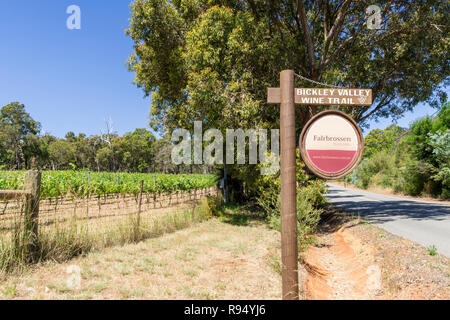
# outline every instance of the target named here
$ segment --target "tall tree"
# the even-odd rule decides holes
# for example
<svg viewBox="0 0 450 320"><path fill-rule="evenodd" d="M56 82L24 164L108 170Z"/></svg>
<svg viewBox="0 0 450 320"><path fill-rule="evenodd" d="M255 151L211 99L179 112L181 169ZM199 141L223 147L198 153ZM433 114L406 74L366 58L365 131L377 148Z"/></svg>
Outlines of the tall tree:
<svg viewBox="0 0 450 320"><path fill-rule="evenodd" d="M448 32L449 2L440 0L398 1L380 0L382 22L380 30L368 30L366 11L371 2L343 0L288 1L246 0L137 0L132 3L131 25L127 32L135 42L134 52L129 59L129 68L136 73L135 83L148 94L152 93L151 124L156 128L169 130L181 126L190 129L193 120L202 120L208 125L218 128L260 126L276 126L278 115L276 108L265 103L267 86L278 86L279 72L284 69L292 69L304 76L314 80L342 86L373 88L374 106L354 108L339 106L342 110L350 113L363 126L370 119L390 116L395 118L412 109L420 102L427 101L437 106L446 99L442 86L449 82L449 43ZM308 118L324 108L311 106L297 108L299 130ZM315 86L297 79L297 86Z"/></svg>
<svg viewBox="0 0 450 320"><path fill-rule="evenodd" d="M13 102L3 107L0 111L0 139L4 144L5 147L9 149L11 155L10 160L18 170L22 168L22 164L28 160L23 151L23 146L28 136L29 147L34 138L30 137L38 135L41 127L40 123L35 121L25 110L24 105L17 102Z"/></svg>

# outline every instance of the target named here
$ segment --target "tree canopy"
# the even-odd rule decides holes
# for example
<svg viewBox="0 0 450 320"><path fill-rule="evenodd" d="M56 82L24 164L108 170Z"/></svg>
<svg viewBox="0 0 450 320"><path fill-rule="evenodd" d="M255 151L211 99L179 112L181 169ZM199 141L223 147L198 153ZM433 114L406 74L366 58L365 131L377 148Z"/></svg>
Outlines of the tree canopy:
<svg viewBox="0 0 450 320"><path fill-rule="evenodd" d="M198 165L177 167L171 163L171 142L165 137L157 139L148 129L138 128L119 137L110 126L104 134L88 136L83 133L76 134L72 131L66 132L64 140L46 133L40 134L41 125L26 112L23 104L15 102L0 108L0 170L7 169L29 169L34 167L42 169L58 170L77 169L97 171L108 171L178 173L206 173L212 171L212 167Z"/></svg>
<svg viewBox="0 0 450 320"><path fill-rule="evenodd" d="M176 127L191 128L193 120L203 120L205 125L218 128L243 127L277 127L278 109L266 104L267 87L279 87L279 71L289 68L310 79L341 86L373 89L374 106L353 108L338 106L342 110L349 113L363 126L371 119L382 117L399 117L423 100L437 106L447 99L443 87L449 82L449 43L448 32L449 2L436 0L403 1L381 0L377 2L381 9L382 22L380 31L367 29L366 9L371 3L367 1L333 0L312 1L220 0L135 0L132 4L131 24L127 32L135 43L134 50L129 59L129 68L136 73L135 82L148 95L152 94L151 123L155 128L169 130ZM324 108L311 106L297 108L297 130L313 115ZM296 78L297 86L315 87Z"/></svg>

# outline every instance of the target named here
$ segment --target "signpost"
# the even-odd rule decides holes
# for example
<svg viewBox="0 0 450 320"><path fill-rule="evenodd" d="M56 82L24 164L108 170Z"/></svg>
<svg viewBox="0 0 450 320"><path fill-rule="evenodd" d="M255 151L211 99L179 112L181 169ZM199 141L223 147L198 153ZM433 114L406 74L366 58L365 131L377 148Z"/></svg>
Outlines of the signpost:
<svg viewBox="0 0 450 320"><path fill-rule="evenodd" d="M295 88L294 98L295 104L316 105L337 105L360 106L370 106L372 103L372 89L358 89L336 88ZM268 103L280 103L281 92L279 88L268 88Z"/></svg>
<svg viewBox="0 0 450 320"><path fill-rule="evenodd" d="M294 70L283 70L280 75L280 88L268 88L268 96L267 103L272 104L280 104L281 158L281 235L282 267L282 291L283 299L290 300L298 300L299 295L298 286L297 212L296 199L296 155L295 104L316 105L331 105L368 106L372 104L372 89L320 88L294 88ZM302 157L310 170L317 175L324 178L338 177L343 176L353 170L359 162L362 154L363 142L361 131L352 118L338 111L329 111L318 115L310 120L303 130L301 142Z"/></svg>

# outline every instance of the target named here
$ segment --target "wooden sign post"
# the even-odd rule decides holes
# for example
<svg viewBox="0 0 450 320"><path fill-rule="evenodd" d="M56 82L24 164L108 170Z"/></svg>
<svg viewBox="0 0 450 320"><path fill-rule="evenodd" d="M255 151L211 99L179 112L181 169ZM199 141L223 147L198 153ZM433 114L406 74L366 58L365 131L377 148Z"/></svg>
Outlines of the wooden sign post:
<svg viewBox="0 0 450 320"><path fill-rule="evenodd" d="M280 104L281 157L281 230L282 270L282 291L283 299L290 300L298 300L299 295L298 286L298 258L297 235L296 177L296 141L295 118L295 104L294 70L283 70L280 75L280 88L273 89L269 87L268 103L275 103Z"/></svg>
<svg viewBox="0 0 450 320"><path fill-rule="evenodd" d="M298 281L298 259L297 226L296 181L296 146L295 113L295 104L316 105L335 105L366 106L372 104L372 89L320 88L303 88L295 89L294 84L294 70L283 70L280 75L280 88L268 88L268 97L267 102L273 104L280 104L281 157L281 235L282 267L282 294L284 300L298 300L299 296Z"/></svg>

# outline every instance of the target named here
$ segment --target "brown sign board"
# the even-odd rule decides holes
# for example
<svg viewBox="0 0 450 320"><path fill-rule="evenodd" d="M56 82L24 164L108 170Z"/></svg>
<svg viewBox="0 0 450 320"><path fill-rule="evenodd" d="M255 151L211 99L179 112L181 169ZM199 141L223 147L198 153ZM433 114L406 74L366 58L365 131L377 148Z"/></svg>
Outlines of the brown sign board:
<svg viewBox="0 0 450 320"><path fill-rule="evenodd" d="M353 119L348 115L342 112L335 110L327 110L316 115L306 124L302 131L300 139L300 149L302 158L309 170L317 176L327 179L338 179L348 174L354 170L360 162L362 158L364 147L364 141L361 129Z"/></svg>
<svg viewBox="0 0 450 320"><path fill-rule="evenodd" d="M372 105L372 89L362 89L340 88L296 88L295 91L294 99L295 104L312 105L337 105L360 106L368 106ZM280 103L281 97L281 93L280 88L268 88L268 103L272 103L275 104Z"/></svg>

